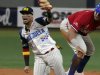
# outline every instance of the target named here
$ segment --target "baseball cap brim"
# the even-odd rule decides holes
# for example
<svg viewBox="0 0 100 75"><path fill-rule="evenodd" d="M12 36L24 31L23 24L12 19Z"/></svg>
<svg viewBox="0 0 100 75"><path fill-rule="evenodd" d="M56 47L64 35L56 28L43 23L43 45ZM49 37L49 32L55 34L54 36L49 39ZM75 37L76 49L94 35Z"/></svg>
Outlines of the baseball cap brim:
<svg viewBox="0 0 100 75"><path fill-rule="evenodd" d="M28 11L20 11L21 14L32 14L33 16L33 13Z"/></svg>

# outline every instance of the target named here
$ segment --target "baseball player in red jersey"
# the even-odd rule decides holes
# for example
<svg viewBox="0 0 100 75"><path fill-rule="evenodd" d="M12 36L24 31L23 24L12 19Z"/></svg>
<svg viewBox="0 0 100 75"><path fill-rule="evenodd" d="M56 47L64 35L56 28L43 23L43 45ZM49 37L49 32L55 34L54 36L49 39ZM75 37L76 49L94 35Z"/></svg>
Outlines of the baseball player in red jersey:
<svg viewBox="0 0 100 75"><path fill-rule="evenodd" d="M89 33L97 29L98 26L99 28L100 24L100 4L98 4L95 9L96 10L87 10L79 11L69 16L63 20L60 26L60 29L62 34L67 41L70 46L73 50L75 54L74 54L71 65L70 66L69 71L67 72L68 74L66 75L84 75L83 70L85 66L89 60L91 55L93 55L93 54L95 50L94 46L88 34Z"/></svg>

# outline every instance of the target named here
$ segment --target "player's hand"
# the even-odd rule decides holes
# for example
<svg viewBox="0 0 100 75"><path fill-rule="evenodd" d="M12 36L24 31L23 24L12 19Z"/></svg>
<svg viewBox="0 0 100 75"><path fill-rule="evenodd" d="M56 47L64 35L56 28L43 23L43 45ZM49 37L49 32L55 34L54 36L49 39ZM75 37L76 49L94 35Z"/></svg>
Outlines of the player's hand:
<svg viewBox="0 0 100 75"><path fill-rule="evenodd" d="M31 72L30 71L30 70L29 66L25 66L24 68L24 72L27 73Z"/></svg>
<svg viewBox="0 0 100 75"><path fill-rule="evenodd" d="M52 8L52 6L48 0L39 0L39 4L41 8L41 9L46 10L51 10Z"/></svg>

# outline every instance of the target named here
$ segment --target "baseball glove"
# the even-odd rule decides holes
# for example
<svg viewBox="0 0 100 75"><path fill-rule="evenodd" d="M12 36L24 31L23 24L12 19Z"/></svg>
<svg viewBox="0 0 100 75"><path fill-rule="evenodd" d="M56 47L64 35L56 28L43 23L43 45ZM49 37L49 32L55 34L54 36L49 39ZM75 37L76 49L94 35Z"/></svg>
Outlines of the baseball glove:
<svg viewBox="0 0 100 75"><path fill-rule="evenodd" d="M48 0L39 0L39 7L40 5L41 9L46 10L51 10L52 8L52 6Z"/></svg>

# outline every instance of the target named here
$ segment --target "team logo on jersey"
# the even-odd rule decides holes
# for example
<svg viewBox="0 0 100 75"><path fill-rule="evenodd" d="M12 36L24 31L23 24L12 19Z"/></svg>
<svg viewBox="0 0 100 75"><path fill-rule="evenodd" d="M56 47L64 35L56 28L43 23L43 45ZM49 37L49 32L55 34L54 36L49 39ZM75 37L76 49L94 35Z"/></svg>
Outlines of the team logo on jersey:
<svg viewBox="0 0 100 75"><path fill-rule="evenodd" d="M78 22L74 22L73 24L78 27Z"/></svg>
<svg viewBox="0 0 100 75"><path fill-rule="evenodd" d="M38 29L32 33L32 37L34 38L40 35L45 32L44 29Z"/></svg>
<svg viewBox="0 0 100 75"><path fill-rule="evenodd" d="M28 40L32 40L31 39L36 37L44 33L46 31L43 29L38 29L36 30L28 36Z"/></svg>

